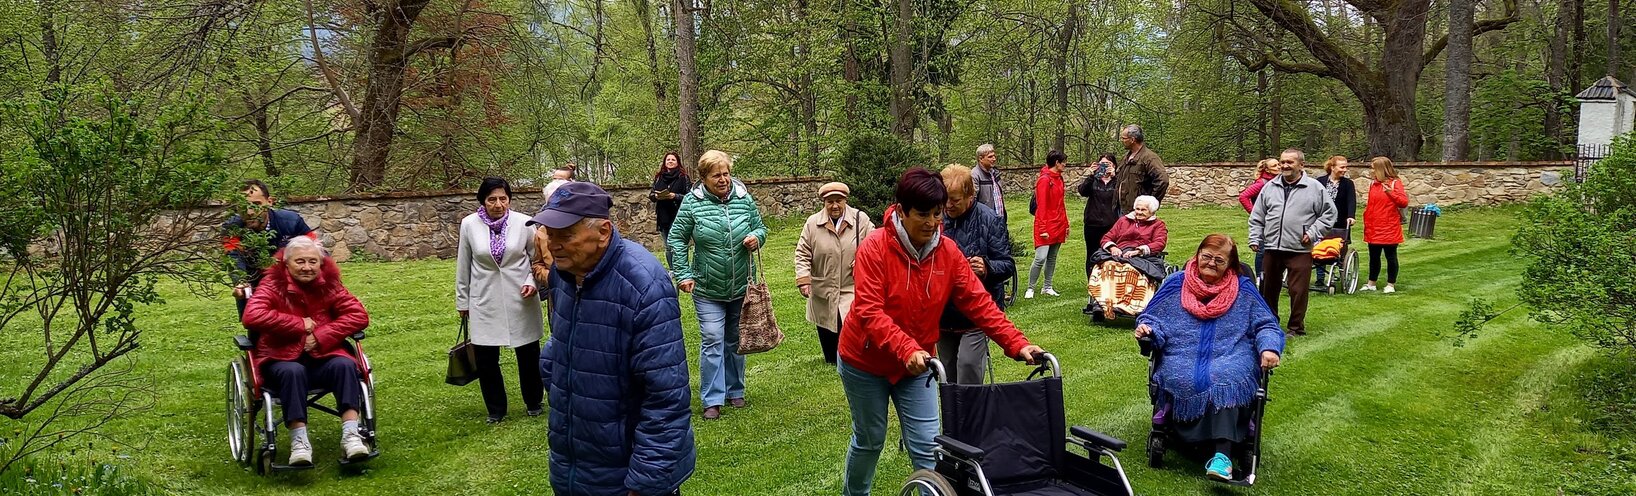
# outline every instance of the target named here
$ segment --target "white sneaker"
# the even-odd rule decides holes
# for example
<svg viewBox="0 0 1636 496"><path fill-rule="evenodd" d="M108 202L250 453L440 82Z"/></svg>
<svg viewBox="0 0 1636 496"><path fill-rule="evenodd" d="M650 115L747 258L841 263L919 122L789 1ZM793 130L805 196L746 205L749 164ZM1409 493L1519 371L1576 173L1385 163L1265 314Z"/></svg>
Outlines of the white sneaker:
<svg viewBox="0 0 1636 496"><path fill-rule="evenodd" d="M359 460L365 458L369 455L369 450L363 439L362 435L356 431L343 433L341 444L345 457L349 460Z"/></svg>
<svg viewBox="0 0 1636 496"><path fill-rule="evenodd" d="M293 466L308 466L312 465L312 447L307 439L292 437L290 447L290 455L288 461L288 465Z"/></svg>
<svg viewBox="0 0 1636 496"><path fill-rule="evenodd" d="M1366 283L1360 290L1363 291L1374 291L1377 289L1375 285Z"/></svg>
<svg viewBox="0 0 1636 496"><path fill-rule="evenodd" d="M1050 296L1057 297L1061 295L1052 288L1045 288L1043 291L1044 294Z"/></svg>
<svg viewBox="0 0 1636 496"><path fill-rule="evenodd" d="M1024 297L1024 299L1030 299L1034 298L1034 291L1033 289L1029 289L1025 292Z"/></svg>
<svg viewBox="0 0 1636 496"><path fill-rule="evenodd" d="M1391 285L1387 285L1382 291L1383 294L1386 294L1395 293L1395 287Z"/></svg>

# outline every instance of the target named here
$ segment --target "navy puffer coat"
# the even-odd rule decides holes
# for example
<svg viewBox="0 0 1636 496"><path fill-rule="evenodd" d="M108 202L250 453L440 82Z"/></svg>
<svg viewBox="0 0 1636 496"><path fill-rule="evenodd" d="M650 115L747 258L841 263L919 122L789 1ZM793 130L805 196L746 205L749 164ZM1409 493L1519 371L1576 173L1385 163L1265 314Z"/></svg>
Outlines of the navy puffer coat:
<svg viewBox="0 0 1636 496"><path fill-rule="evenodd" d="M586 275L584 286L576 284L571 275L553 268L550 287L553 305L550 336L540 361L549 396L550 481L556 495L614 496L633 491L641 495L672 494L693 472L697 453L691 424L689 375L676 291L663 265L640 245L620 237L616 229L601 261Z"/></svg>

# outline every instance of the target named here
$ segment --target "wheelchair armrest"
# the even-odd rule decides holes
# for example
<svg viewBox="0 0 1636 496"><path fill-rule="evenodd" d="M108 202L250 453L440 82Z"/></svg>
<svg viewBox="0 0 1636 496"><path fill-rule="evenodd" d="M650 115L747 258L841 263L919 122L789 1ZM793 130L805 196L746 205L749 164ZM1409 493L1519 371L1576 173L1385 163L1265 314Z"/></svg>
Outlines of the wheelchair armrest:
<svg viewBox="0 0 1636 496"><path fill-rule="evenodd" d="M366 335L364 331L360 330L360 331L355 332L350 336L352 340L356 341L360 341L365 339Z"/></svg>
<svg viewBox="0 0 1636 496"><path fill-rule="evenodd" d="M944 435L939 435L934 438L936 443L954 455L970 459L973 461L979 461L985 456L985 452L981 449Z"/></svg>
<svg viewBox="0 0 1636 496"><path fill-rule="evenodd" d="M1070 428L1070 432L1073 436L1097 446L1103 447L1115 451L1122 451L1126 448L1127 443L1118 439L1082 426L1074 426Z"/></svg>
<svg viewBox="0 0 1636 496"><path fill-rule="evenodd" d="M1137 340L1139 345L1139 351L1142 356L1150 356L1153 352L1155 348L1152 337L1145 337Z"/></svg>
<svg viewBox="0 0 1636 496"><path fill-rule="evenodd" d="M241 350L246 351L254 350L255 344L248 335L235 335L234 338L236 346Z"/></svg>

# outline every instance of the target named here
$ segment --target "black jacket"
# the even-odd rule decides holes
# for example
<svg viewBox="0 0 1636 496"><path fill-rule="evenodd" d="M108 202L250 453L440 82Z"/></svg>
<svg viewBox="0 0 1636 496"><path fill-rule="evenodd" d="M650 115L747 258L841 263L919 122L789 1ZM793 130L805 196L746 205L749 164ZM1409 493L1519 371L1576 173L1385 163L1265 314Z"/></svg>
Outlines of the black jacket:
<svg viewBox="0 0 1636 496"><path fill-rule="evenodd" d="M668 236L668 232L676 216L684 196L690 191L692 184L689 177L679 167L671 171L663 172L655 176L648 198L656 204L657 226L661 238ZM672 200L661 200L655 194L659 191L670 191L676 195Z"/></svg>
<svg viewBox="0 0 1636 496"><path fill-rule="evenodd" d="M1011 251L1011 239L1005 224L995 212L985 204L974 202L972 208L959 218L943 217L943 235L954 241L964 257L982 256L987 266L987 276L982 278L983 284L999 307L1004 308L1004 283L1016 275L1017 271ZM940 329L970 329L976 326L951 303L945 309L940 319Z"/></svg>
<svg viewBox="0 0 1636 496"><path fill-rule="evenodd" d="M1350 218L1356 218L1356 211L1357 201L1354 183L1350 178L1342 177L1336 191L1336 195L1332 200L1336 207L1337 214L1334 228L1342 229L1347 228L1346 220ZM1328 175L1323 175L1315 179L1327 189L1331 183Z"/></svg>
<svg viewBox="0 0 1636 496"><path fill-rule="evenodd" d="M1104 183L1093 176L1088 176L1079 183L1077 189L1078 195L1087 199L1084 210L1082 226L1091 227L1108 227L1113 225L1120 215L1118 204L1118 191L1119 183L1117 179Z"/></svg>

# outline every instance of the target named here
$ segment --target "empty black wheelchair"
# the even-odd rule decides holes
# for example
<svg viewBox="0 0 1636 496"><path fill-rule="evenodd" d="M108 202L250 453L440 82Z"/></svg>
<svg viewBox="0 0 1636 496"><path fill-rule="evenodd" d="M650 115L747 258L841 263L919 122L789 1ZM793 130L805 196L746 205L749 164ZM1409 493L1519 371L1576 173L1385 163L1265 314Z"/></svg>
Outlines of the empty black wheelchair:
<svg viewBox="0 0 1636 496"><path fill-rule="evenodd" d="M932 358L929 363L939 384L942 434L936 438L936 470L920 470L913 473L900 494L906 496L1093 496L1134 494L1115 453L1124 449L1127 443L1081 426L1066 427L1060 364L1054 356L1044 354L1042 363L1025 381L1000 384L966 385L945 383L942 364ZM1069 451L1069 446L1085 450L1085 455Z"/></svg>

